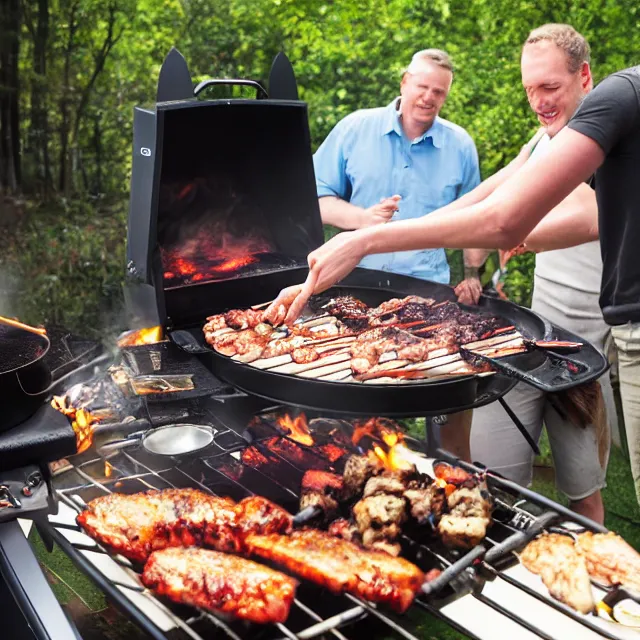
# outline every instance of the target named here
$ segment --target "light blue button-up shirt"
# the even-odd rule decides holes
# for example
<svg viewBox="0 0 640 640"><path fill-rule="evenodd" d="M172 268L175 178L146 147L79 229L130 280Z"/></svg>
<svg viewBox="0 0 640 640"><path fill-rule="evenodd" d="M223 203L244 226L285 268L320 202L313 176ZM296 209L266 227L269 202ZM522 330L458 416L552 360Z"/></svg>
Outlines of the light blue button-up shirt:
<svg viewBox="0 0 640 640"><path fill-rule="evenodd" d="M480 181L478 157L474 141L464 129L438 116L428 131L413 141L408 140L401 126L397 98L384 108L362 110L352 113L337 124L313 156L318 197L336 196L362 208L367 208L394 194L400 195L399 209L392 220L404 220L420 217L448 204L476 187ZM389 253L366 256L359 266L394 272L448 284L450 276L448 263L444 249L424 250Z"/></svg>

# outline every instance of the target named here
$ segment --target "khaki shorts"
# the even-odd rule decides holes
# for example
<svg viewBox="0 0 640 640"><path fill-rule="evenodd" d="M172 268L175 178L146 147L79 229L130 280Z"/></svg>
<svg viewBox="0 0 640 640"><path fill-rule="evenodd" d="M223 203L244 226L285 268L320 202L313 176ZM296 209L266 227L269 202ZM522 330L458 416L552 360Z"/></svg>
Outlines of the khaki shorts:
<svg viewBox="0 0 640 640"><path fill-rule="evenodd" d="M606 466L608 461L610 438L606 448L604 468L600 463L596 434L594 426L582 428L564 420L548 401L547 394L521 382L505 396L505 401L518 417L534 440L538 442L543 426L546 425L554 461L557 488L571 500L581 500L605 486ZM474 411L471 435L471 450L472 460L480 462L523 486L531 484L534 453L500 404L496 402ZM592 310L598 309L598 295L581 292L536 278L532 308L552 322L584 338L603 352L610 331L599 313ZM609 425L617 424L615 404L609 375L607 371L600 379Z"/></svg>
<svg viewBox="0 0 640 640"><path fill-rule="evenodd" d="M612 327L612 334L617 348L618 374L626 435L628 446L632 472L638 500L640 504L640 323L630 324Z"/></svg>

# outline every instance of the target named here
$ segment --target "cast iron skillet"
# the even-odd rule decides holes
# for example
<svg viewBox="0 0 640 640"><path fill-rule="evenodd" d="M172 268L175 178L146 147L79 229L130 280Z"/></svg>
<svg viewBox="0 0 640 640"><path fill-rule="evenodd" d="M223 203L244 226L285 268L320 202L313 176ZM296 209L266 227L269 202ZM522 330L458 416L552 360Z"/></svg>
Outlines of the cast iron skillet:
<svg viewBox="0 0 640 640"><path fill-rule="evenodd" d="M176 327L169 334L173 341L188 352L200 355L204 362L219 378L245 392L272 401L318 410L356 415L406 416L447 414L481 405L478 401L490 391L494 399L512 388L520 378L513 375L459 376L432 382L401 384L368 384L316 380L258 369L215 352L206 344L202 331L204 320L198 326ZM508 320L527 338L535 340L550 339L576 340L584 343L582 350L571 357L585 364L582 373L567 380L557 375L543 349L504 358L517 372L544 380L557 381L557 389L568 388L595 379L607 369L606 360L594 347L581 339L555 327L532 311L503 300L483 297L478 307L464 307L467 311L487 312L501 316ZM357 269L339 285L326 292L323 296L352 295L373 306L391 298L413 294L443 300L457 300L450 286L391 273L365 269ZM268 286L268 281L256 276L238 286L251 294L245 303L246 307L264 302L278 294ZM213 298L211 314L224 310L224 300Z"/></svg>
<svg viewBox="0 0 640 640"><path fill-rule="evenodd" d="M48 389L51 382L51 375L48 367L43 360L50 347L50 342L47 336L28 329L10 325L0 320L0 401L2 405L2 416L0 420L0 431L4 431L17 425L33 415L43 402L44 394Z"/></svg>

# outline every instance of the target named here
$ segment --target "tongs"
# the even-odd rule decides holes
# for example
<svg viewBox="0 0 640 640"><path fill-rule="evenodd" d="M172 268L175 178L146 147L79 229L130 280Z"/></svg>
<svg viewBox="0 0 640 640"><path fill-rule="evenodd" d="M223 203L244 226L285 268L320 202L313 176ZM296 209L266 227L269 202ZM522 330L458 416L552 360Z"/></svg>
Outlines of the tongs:
<svg viewBox="0 0 640 640"><path fill-rule="evenodd" d="M459 349L461 357L472 364L480 362L489 364L494 370L548 392L556 392L575 385L580 382L579 377L591 371L586 364L563 355L557 352L573 353L578 351L583 347L582 343L567 341L539 341L523 339L523 347L509 348L500 353L500 358L495 358L463 346ZM503 358L509 355L514 355L538 349L544 349L547 361L537 370L538 376L532 371L525 371L507 362ZM495 350L499 351L499 344Z"/></svg>

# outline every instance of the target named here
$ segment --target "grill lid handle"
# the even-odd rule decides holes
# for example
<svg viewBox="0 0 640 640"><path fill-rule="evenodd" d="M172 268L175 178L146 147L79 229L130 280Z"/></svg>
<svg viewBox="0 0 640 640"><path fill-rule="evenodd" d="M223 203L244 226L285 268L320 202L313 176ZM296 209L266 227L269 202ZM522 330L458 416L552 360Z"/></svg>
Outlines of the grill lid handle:
<svg viewBox="0 0 640 640"><path fill-rule="evenodd" d="M227 85L231 86L235 85L246 86L250 86L256 88L257 92L257 99L268 99L268 94L266 90L261 84L256 81L247 79L208 79L199 83L194 90L194 95L198 95L205 89L211 86Z"/></svg>

